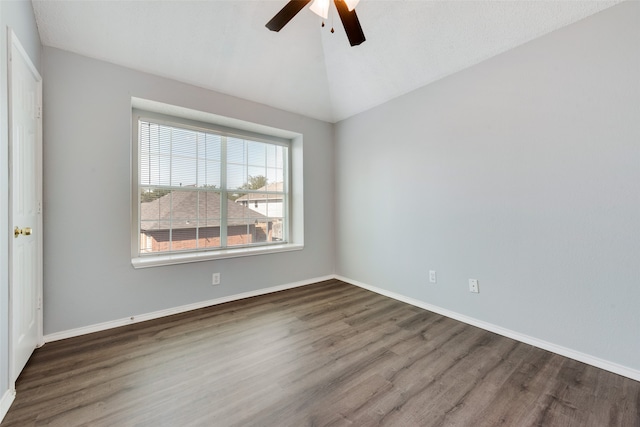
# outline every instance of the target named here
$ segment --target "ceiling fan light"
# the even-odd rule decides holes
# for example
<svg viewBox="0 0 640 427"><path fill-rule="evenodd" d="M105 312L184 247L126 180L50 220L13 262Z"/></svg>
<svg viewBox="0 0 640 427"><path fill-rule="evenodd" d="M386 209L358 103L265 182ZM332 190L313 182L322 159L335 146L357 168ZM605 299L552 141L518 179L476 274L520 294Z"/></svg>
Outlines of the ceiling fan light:
<svg viewBox="0 0 640 427"><path fill-rule="evenodd" d="M330 0L314 0L309 9L324 19L328 19L328 13L330 2Z"/></svg>
<svg viewBox="0 0 640 427"><path fill-rule="evenodd" d="M359 2L361 0L344 0L344 1L346 4L349 11L353 11Z"/></svg>

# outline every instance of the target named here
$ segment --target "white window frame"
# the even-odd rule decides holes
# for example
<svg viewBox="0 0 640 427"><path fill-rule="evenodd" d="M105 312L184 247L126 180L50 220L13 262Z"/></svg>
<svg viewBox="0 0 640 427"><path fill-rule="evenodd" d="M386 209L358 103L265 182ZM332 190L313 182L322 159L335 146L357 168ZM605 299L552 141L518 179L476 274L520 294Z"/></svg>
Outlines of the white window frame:
<svg viewBox="0 0 640 427"><path fill-rule="evenodd" d="M231 258L299 250L304 249L302 147L302 135L292 132L185 108L138 98L132 98L131 149L131 261L134 268L141 268ZM168 253L140 253L140 183L139 178L140 168L138 124L140 119L148 119L154 122L241 137L249 140L269 142L287 146L289 157L287 182L288 186L288 202L285 207L287 216L287 228L283 231L287 237L287 243L225 248L221 249L187 251Z"/></svg>

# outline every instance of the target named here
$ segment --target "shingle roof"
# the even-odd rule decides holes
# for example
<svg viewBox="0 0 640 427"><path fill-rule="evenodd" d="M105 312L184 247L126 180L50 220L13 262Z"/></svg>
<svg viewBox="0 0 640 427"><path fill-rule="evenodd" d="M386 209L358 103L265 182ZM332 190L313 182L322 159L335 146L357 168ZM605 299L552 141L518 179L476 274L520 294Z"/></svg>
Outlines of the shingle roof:
<svg viewBox="0 0 640 427"><path fill-rule="evenodd" d="M200 227L206 226L211 227L220 225L220 193L208 191L176 190L150 202L141 203L141 221L154 221L141 223L141 230L156 230L172 228L195 228L199 223ZM228 219L228 225L240 225L253 224L257 220L266 218L265 216L230 200L227 205Z"/></svg>

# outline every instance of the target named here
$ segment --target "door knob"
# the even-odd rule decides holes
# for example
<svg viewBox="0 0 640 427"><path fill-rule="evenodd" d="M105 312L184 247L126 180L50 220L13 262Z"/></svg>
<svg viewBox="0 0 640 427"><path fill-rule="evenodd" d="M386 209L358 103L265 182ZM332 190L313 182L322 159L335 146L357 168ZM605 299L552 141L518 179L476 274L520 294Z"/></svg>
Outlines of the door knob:
<svg viewBox="0 0 640 427"><path fill-rule="evenodd" d="M14 236L16 239L19 235L23 235L28 236L32 234L32 228L28 227L21 229L16 226L14 230Z"/></svg>

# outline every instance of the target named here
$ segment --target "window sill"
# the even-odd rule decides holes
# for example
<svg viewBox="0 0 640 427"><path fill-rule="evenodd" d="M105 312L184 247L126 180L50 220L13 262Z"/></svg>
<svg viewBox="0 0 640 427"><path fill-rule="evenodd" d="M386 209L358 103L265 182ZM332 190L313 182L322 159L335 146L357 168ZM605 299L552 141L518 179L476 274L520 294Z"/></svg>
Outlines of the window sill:
<svg viewBox="0 0 640 427"><path fill-rule="evenodd" d="M132 258L131 263L135 269L188 263L232 258L267 254L285 252L302 250L305 246L302 244L289 243L288 244L264 246L245 248L229 249L217 251L198 252L137 257Z"/></svg>

